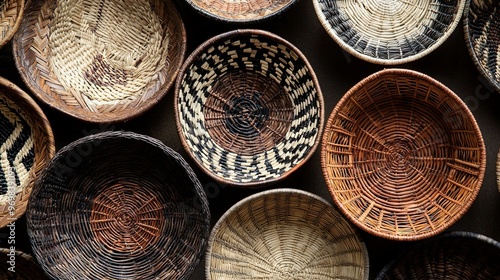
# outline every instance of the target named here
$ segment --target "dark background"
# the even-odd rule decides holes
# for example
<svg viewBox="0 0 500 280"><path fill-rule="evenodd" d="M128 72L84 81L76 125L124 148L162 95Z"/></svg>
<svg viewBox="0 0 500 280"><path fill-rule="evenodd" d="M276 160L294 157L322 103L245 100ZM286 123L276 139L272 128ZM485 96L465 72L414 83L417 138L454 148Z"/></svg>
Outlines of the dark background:
<svg viewBox="0 0 500 280"><path fill-rule="evenodd" d="M484 182L478 196L469 211L447 231L458 230L470 231L488 236L496 240L500 240L500 195L497 189L495 173L495 166L499 143L500 119L499 115L500 95L489 86L476 69L468 53L463 34L463 27L461 22L446 42L433 52L415 62L404 64L396 67L416 70L426 74L445 84L465 101L473 113L481 129L487 149L487 164ZM190 54L198 45L215 35L231 30L245 28L255 28L270 31L284 38L300 49L308 59L315 71L322 90L325 102L325 119L329 116L334 107L344 93L365 77L386 67L365 62L347 54L330 38L318 20L311 0L301 0L280 16L261 23L241 25L228 24L203 17L195 12L182 1L176 0L186 27L188 48L186 55ZM88 134L110 129L119 130L127 130L155 137L181 154L193 168L206 188L212 215L212 225L230 207L239 200L249 195L266 189L282 187L302 189L319 195L333 203L324 181L321 169L319 147L308 162L286 179L274 185L259 189L246 189L220 186L200 171L183 149L176 130L173 105L173 88L162 101L145 114L125 123L99 125L86 123L60 113L39 102L51 123L58 149L75 140ZM402 252L415 244L411 242L398 242L385 240L362 232L362 237L367 245L370 258L370 280L374 277L385 265ZM12 81L29 93L19 77L12 58L10 43L0 50L0 75ZM25 219L21 218L16 224L17 249L30 253L31 249L26 232ZM202 261L189 279L204 279L204 259ZM6 229L1 229L0 234L0 247L6 247Z"/></svg>

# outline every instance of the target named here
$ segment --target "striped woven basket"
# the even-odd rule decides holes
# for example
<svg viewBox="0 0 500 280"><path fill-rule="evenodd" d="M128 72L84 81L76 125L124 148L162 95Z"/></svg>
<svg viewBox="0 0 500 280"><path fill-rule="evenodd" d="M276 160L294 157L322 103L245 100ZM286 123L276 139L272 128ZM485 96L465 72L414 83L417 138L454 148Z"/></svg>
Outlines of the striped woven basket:
<svg viewBox="0 0 500 280"><path fill-rule="evenodd" d="M146 111L159 101L173 84L184 58L186 47L186 34L182 20L171 0L108 1L100 0L84 0L80 1L62 0L31 1L26 11L25 17L13 41L14 54L17 68L27 86L38 98L52 107L81 120L98 123L128 120Z"/></svg>
<svg viewBox="0 0 500 280"><path fill-rule="evenodd" d="M324 112L322 94L315 73L305 57L297 48L278 36L261 30L237 30L213 37L201 45L189 56L182 68L176 84L175 108L177 128L183 145L195 162L208 174L216 180L232 185L247 186L259 186L285 178L309 159L319 144Z"/></svg>
<svg viewBox="0 0 500 280"><path fill-rule="evenodd" d="M201 259L209 235L210 217L206 195L192 170L180 155L157 140L150 137L130 132L105 132L82 138L66 146L58 152L36 182L27 212L27 227L34 254L44 271L53 279L187 279Z"/></svg>
<svg viewBox="0 0 500 280"><path fill-rule="evenodd" d="M0 279L17 280L44 280L49 279L44 272L39 266L34 258L30 255L17 250L10 251L10 248L0 248Z"/></svg>
<svg viewBox="0 0 500 280"><path fill-rule="evenodd" d="M35 180L55 152L55 146L52 131L49 123L43 112L31 98L17 86L5 79L0 77L0 175L0 228L4 227L24 214Z"/></svg>
<svg viewBox="0 0 500 280"><path fill-rule="evenodd" d="M452 33L460 21L466 0L397 0L393 1L383 0L368 0L364 1L352 0L313 0L314 6L319 20L333 40L351 55L372 63L387 65L401 64L416 60L428 54L441 45Z"/></svg>
<svg viewBox="0 0 500 280"><path fill-rule="evenodd" d="M244 199L233 206L222 216L212 230L206 257L206 279L232 279L340 279L369 279L369 264L368 255L364 244L357 232L327 201L310 193L293 189L276 189L269 191L261 192Z"/></svg>
<svg viewBox="0 0 500 280"><path fill-rule="evenodd" d="M479 71L495 89L496 91L500 92L500 61L500 48L498 47L500 43L500 2L495 0L469 0L466 6L463 19L465 40L471 57Z"/></svg>
<svg viewBox="0 0 500 280"><path fill-rule="evenodd" d="M23 0L0 0L0 48L6 44L13 36L18 29L23 18L25 1Z"/></svg>
<svg viewBox="0 0 500 280"><path fill-rule="evenodd" d="M354 223L364 230L376 236L394 240L416 240L433 236L443 231L454 223L467 211L479 192L484 176L486 164L486 151L481 133L473 115L459 97L449 89L429 76L413 71L401 69L387 69L367 77L347 92L334 109L328 121L323 135L321 157L324 177L335 202L343 213Z"/></svg>

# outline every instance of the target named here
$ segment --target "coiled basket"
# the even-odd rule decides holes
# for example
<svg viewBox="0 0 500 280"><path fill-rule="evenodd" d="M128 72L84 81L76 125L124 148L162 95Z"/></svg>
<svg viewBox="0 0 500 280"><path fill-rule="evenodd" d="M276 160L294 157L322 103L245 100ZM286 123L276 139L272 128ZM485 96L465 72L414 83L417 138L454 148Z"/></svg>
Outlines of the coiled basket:
<svg viewBox="0 0 500 280"><path fill-rule="evenodd" d="M6 44L14 35L18 29L22 20L24 12L25 0L0 0L0 48Z"/></svg>

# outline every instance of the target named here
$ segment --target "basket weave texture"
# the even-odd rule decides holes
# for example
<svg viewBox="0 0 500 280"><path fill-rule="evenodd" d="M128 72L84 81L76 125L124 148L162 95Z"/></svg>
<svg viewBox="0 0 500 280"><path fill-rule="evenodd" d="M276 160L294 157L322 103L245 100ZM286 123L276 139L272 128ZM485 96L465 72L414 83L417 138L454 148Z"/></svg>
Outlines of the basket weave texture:
<svg viewBox="0 0 500 280"><path fill-rule="evenodd" d="M98 123L128 120L146 111L158 102L173 84L184 58L186 46L186 35L182 20L173 3L165 0L109 1L86 0L82 1L60 0L48 0L44 1L31 1L21 26L13 41L14 53L16 65L24 81L30 89L40 100L65 113L83 120Z"/></svg>
<svg viewBox="0 0 500 280"><path fill-rule="evenodd" d="M237 203L226 212L213 228L210 238L206 258L206 279L368 279L368 255L366 249L355 228L349 223L325 200L310 193L293 189L276 189L255 194Z"/></svg>
<svg viewBox="0 0 500 280"><path fill-rule="evenodd" d="M369 76L349 90L336 106L328 120L322 142L321 160L324 177L335 202L347 217L361 228L376 236L397 240L417 240L438 234L458 220L468 209L473 202L481 186L486 166L485 146L478 126L472 114L458 96L439 82L421 73L400 69L387 69Z"/></svg>
<svg viewBox="0 0 500 280"><path fill-rule="evenodd" d="M5 79L0 77L0 184L0 227L4 227L24 214L36 178L47 164L56 151L51 127L43 112L29 96L14 84Z"/></svg>
<svg viewBox="0 0 500 280"><path fill-rule="evenodd" d="M273 34L260 30L237 30L211 38L196 49L185 62L177 80L175 102L176 121L179 134L184 147L199 166L216 180L233 185L252 186L273 182L285 177L306 162L319 144L324 112L322 94L313 70L301 52L288 42Z"/></svg>
<svg viewBox="0 0 500 280"><path fill-rule="evenodd" d="M47 274L55 279L188 279L201 257L209 235L210 216L207 199L200 183L191 169L179 154L164 145L159 141L150 137L128 132L104 132L80 139L60 150L37 181L29 205L27 216L28 233L35 256Z"/></svg>
<svg viewBox="0 0 500 280"><path fill-rule="evenodd" d="M12 38L19 27L23 17L25 1L23 0L0 0L0 48L6 44Z"/></svg>
<svg viewBox="0 0 500 280"><path fill-rule="evenodd" d="M373 0L364 1L352 0L313 0L314 6L318 17L328 34L346 51L356 57L372 63L387 65L401 64L416 60L428 54L441 45L452 33L460 21L466 0L430 0L426 1L416 0L403 1Z"/></svg>
<svg viewBox="0 0 500 280"><path fill-rule="evenodd" d="M39 266L34 258L30 255L22 252L18 250L14 250L14 252L7 248L0 248L0 279L19 280L44 280L49 279L44 272ZM13 256L13 266L9 263L11 260L11 256ZM10 271L12 268L14 272Z"/></svg>

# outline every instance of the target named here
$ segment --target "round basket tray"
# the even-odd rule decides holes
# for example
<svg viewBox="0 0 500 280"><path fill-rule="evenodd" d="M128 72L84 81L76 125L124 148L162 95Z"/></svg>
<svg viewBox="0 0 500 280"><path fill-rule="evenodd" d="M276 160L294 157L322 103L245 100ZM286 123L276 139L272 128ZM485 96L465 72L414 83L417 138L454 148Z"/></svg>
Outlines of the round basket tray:
<svg viewBox="0 0 500 280"><path fill-rule="evenodd" d="M255 194L242 200L229 209L220 219L211 232L206 258L206 279L364 279L368 279L369 262L366 248L355 228L349 223L325 200L308 192L292 189L276 189Z"/></svg>
<svg viewBox="0 0 500 280"><path fill-rule="evenodd" d="M497 262L500 257L500 243L490 238L478 234L465 232L451 232L416 245L401 256L395 261L386 266L379 274L375 280L409 280L426 279L430 280L445 279L478 280L485 280L500 279L500 267Z"/></svg>
<svg viewBox="0 0 500 280"><path fill-rule="evenodd" d="M6 44L14 35L18 29L20 25L21 21L23 17L25 1L23 0L0 0L0 48Z"/></svg>
<svg viewBox="0 0 500 280"><path fill-rule="evenodd" d="M216 180L232 185L247 186L261 186L265 183L270 183L286 177L308 160L319 144L323 123L324 108L322 94L314 71L302 53L287 41L273 34L260 30L236 30L212 38L201 45L189 56L182 68L176 84L175 108L177 128L183 144L188 153L202 169Z"/></svg>
<svg viewBox="0 0 500 280"><path fill-rule="evenodd" d="M358 58L373 63L385 65L392 65L405 63L416 60L428 54L441 45L452 33L460 21L466 0L431 0L427 1L413 0L406 1L370 0L366 1L348 0L313 0L314 6L319 20L333 40L349 53Z"/></svg>
<svg viewBox="0 0 500 280"><path fill-rule="evenodd" d="M464 20L463 18L465 41L470 55L481 75L486 78L490 85L494 87L496 91L500 92L500 71L498 71L500 64L500 51L498 47L500 43L500 2L491 0L471 0L467 2L464 12Z"/></svg>
<svg viewBox="0 0 500 280"><path fill-rule="evenodd" d="M5 79L0 77L0 163L0 228L4 227L24 214L36 178L55 152L55 145L52 130L46 117L37 104L24 92L17 86Z"/></svg>
<svg viewBox="0 0 500 280"><path fill-rule="evenodd" d="M0 248L0 279L19 280L44 280L49 279L38 265L33 257L27 254L20 251L12 250L11 252L10 248Z"/></svg>
<svg viewBox="0 0 500 280"><path fill-rule="evenodd" d="M365 231L380 237L396 240L417 240L438 234L457 221L469 208L477 196L483 180L486 163L486 152L481 132L471 112L458 96L439 82L421 73L400 69L387 69L369 76L349 90L334 109L327 123L323 137L321 156L323 173L330 192L341 211L353 222Z"/></svg>
<svg viewBox="0 0 500 280"><path fill-rule="evenodd" d="M85 0L76 2L68 0L31 1L26 11L24 19L13 41L13 50L17 69L29 89L41 100L56 109L81 120L98 123L124 121L137 116L154 106L167 92L174 82L185 55L186 47L186 34L182 20L173 3L167 0L107 1Z"/></svg>
<svg viewBox="0 0 500 280"><path fill-rule="evenodd" d="M210 217L206 195L192 170L180 155L157 140L150 137L128 132L105 132L83 138L72 143L60 150L36 182L27 212L28 233L35 256L47 274L55 279L187 279L201 259L209 235Z"/></svg>

